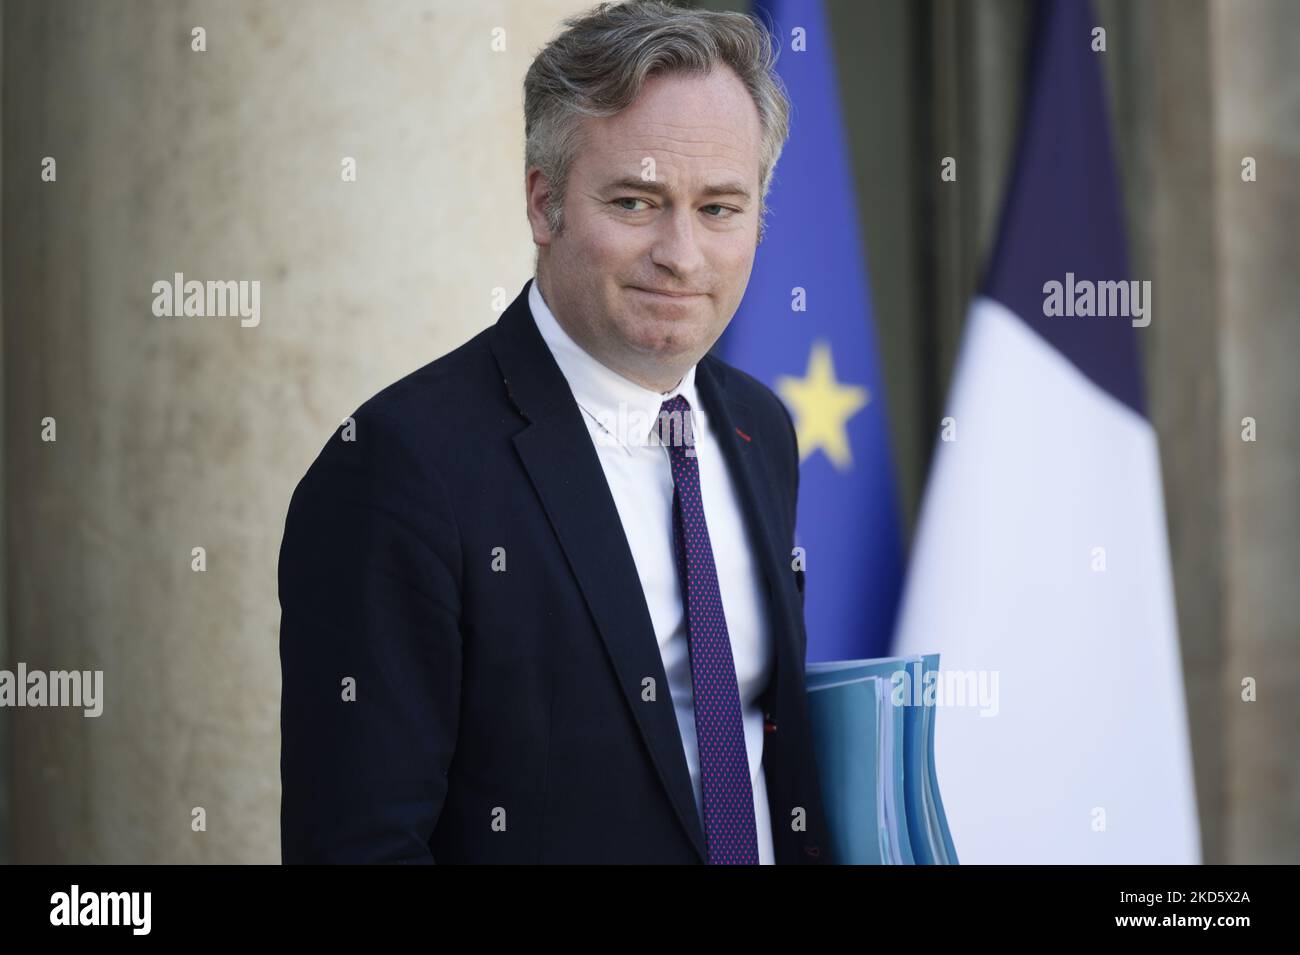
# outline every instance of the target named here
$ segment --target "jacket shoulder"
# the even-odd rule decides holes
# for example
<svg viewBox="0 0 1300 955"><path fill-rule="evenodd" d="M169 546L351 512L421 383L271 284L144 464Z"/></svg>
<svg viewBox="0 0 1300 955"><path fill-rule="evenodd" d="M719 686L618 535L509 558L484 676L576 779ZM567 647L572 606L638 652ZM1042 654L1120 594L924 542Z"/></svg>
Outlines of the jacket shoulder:
<svg viewBox="0 0 1300 955"><path fill-rule="evenodd" d="M381 389L359 406L354 417L377 417L386 419L397 427L427 432L431 424L456 418L462 422L477 409L482 409L491 395L500 392L500 375L488 344L489 327L454 349L414 370Z"/></svg>
<svg viewBox="0 0 1300 955"><path fill-rule="evenodd" d="M461 345L392 382L361 403L327 437L299 484L299 488L326 480L326 475L340 470L378 475L386 482L402 480L427 481L433 471L450 478L447 467L471 457L466 447L481 444L491 432L504 430L517 419L507 399L498 366L488 344L488 328Z"/></svg>

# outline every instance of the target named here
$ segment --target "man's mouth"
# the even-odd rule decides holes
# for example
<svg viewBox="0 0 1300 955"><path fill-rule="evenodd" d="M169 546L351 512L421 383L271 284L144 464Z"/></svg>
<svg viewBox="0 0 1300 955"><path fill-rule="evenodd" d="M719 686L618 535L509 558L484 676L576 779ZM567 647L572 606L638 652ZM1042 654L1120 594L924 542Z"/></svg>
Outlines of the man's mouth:
<svg viewBox="0 0 1300 955"><path fill-rule="evenodd" d="M641 287L631 287L635 290L654 297L671 300L688 300L696 297L700 297L704 293L661 290Z"/></svg>

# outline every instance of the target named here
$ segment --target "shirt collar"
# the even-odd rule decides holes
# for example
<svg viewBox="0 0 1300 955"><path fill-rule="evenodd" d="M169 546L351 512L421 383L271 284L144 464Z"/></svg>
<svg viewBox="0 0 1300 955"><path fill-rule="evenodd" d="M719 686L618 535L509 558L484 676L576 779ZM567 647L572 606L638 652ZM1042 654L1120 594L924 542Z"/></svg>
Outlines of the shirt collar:
<svg viewBox="0 0 1300 955"><path fill-rule="evenodd" d="M679 394L686 399L692 410L692 427L697 432L707 424L695 387L696 364L691 365L675 388L663 393L645 387L612 370L590 355L567 334L543 299L535 277L530 283L528 302L535 323L567 381L580 408L611 438L629 450L657 443L653 434L663 402Z"/></svg>

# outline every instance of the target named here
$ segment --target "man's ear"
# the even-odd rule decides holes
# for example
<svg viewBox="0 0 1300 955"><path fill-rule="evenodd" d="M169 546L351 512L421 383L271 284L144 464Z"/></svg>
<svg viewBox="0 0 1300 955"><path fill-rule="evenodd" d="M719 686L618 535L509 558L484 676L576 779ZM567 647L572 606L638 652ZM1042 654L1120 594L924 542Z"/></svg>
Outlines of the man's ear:
<svg viewBox="0 0 1300 955"><path fill-rule="evenodd" d="M526 208L534 243L539 247L549 245L553 236L546 213L546 205L550 199L552 191L549 181L536 166L527 170L525 179L526 197Z"/></svg>

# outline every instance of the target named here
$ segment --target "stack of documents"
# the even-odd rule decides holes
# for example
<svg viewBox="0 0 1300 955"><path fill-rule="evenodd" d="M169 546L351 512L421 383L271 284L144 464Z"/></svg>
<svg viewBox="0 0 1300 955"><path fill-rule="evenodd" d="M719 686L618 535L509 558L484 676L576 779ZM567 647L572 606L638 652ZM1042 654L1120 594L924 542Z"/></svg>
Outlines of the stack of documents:
<svg viewBox="0 0 1300 955"><path fill-rule="evenodd" d="M811 663L806 665L806 683L818 772L831 835L833 860L841 864L954 864L958 862L940 797L934 761L935 695L924 691L937 679L939 656L935 655Z"/></svg>

